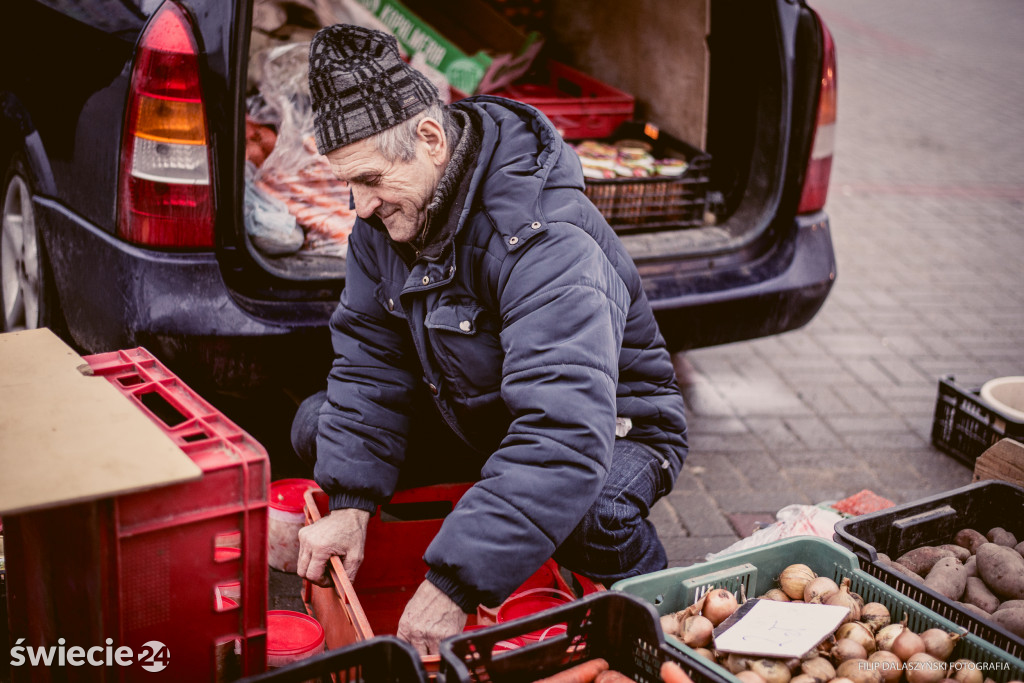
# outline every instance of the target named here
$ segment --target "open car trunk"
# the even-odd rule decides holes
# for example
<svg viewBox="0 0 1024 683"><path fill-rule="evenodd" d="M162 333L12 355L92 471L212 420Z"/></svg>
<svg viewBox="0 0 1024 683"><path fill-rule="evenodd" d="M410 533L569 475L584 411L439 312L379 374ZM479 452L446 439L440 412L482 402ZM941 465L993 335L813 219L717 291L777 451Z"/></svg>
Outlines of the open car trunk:
<svg viewBox="0 0 1024 683"><path fill-rule="evenodd" d="M794 60L809 13L802 6L781 0L751 5L740 11L721 0L643 0L639 2L552 0L538 28L546 41L536 64L552 58L635 97L635 120L652 124L662 139L680 140L690 152L668 151L671 157L703 155L697 210L674 222L671 215L646 224L612 222L643 273L684 273L723 263L742 264L770 248L771 227L793 222L796 198L783 202L784 189L792 196L794 171L786 159L793 154L807 156L813 113L806 105L793 112L794 89L810 87L816 77L796 78ZM345 275L345 224L354 221L345 186L331 178L325 160L315 154L308 125L308 95L303 95L308 44L319 18L309 11L289 13L285 29L276 29L275 36L290 32L291 46L269 38L263 29L282 18L266 19L260 0L255 0L246 99L249 148L262 167L247 164L244 246L249 277L229 279L239 296L258 312L260 300L336 301ZM276 133L276 147L252 148L263 132L254 129L260 124ZM279 203L262 201L267 195L307 214L291 221ZM788 216L780 214L780 206L788 206Z"/></svg>

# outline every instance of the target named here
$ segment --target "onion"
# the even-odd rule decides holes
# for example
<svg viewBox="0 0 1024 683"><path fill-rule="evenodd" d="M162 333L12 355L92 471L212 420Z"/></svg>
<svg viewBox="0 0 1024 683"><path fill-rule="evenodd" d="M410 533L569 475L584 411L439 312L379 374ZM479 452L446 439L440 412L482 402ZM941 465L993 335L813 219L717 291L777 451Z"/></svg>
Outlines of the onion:
<svg viewBox="0 0 1024 683"><path fill-rule="evenodd" d="M920 635L925 645L925 652L938 659L944 662L949 659L952 654L955 645L962 635L947 632L938 628L933 628L922 632Z"/></svg>
<svg viewBox="0 0 1024 683"><path fill-rule="evenodd" d="M902 678L903 672L903 663L896 655L889 651L880 650L871 654L868 659L869 664L880 672L884 683L896 683Z"/></svg>
<svg viewBox="0 0 1024 683"><path fill-rule="evenodd" d="M946 677L946 666L944 662L922 651L914 654L906 659L905 673L908 683L937 683Z"/></svg>
<svg viewBox="0 0 1024 683"><path fill-rule="evenodd" d="M870 629L862 623L857 621L853 621L842 624L835 633L836 639L842 639L847 638L853 640L861 645L869 655L876 650L876 645L874 636Z"/></svg>
<svg viewBox="0 0 1024 683"><path fill-rule="evenodd" d="M795 676L790 679L790 683L825 683L807 674L800 674Z"/></svg>
<svg viewBox="0 0 1024 683"><path fill-rule="evenodd" d="M714 663L718 663L716 659L713 652L709 649L705 647L694 648L695 653L704 658Z"/></svg>
<svg viewBox="0 0 1024 683"><path fill-rule="evenodd" d="M859 597L850 592L851 578L843 578L838 591L824 600L824 604L833 606L846 607L849 611L842 623L846 623L859 621L862 607L862 602Z"/></svg>
<svg viewBox="0 0 1024 683"><path fill-rule="evenodd" d="M836 671L832 664L824 657L816 656L802 662L800 669L804 675L808 675L821 682L825 683L836 676Z"/></svg>
<svg viewBox="0 0 1024 683"><path fill-rule="evenodd" d="M734 653L729 653L722 662L722 666L731 673L736 674L749 668L752 658Z"/></svg>
<svg viewBox="0 0 1024 683"><path fill-rule="evenodd" d="M748 670L744 670L734 675L743 683L767 683L764 678L752 671Z"/></svg>
<svg viewBox="0 0 1024 683"><path fill-rule="evenodd" d="M866 659L851 659L840 664L837 668L837 676L849 679L855 683L882 683L883 680L880 671L872 667Z"/></svg>
<svg viewBox="0 0 1024 683"><path fill-rule="evenodd" d="M898 636L905 630L908 617L906 614L900 624L891 624L880 629L876 634L876 645L879 650L891 651L893 643Z"/></svg>
<svg viewBox="0 0 1024 683"><path fill-rule="evenodd" d="M708 618L699 615L686 617L680 624L678 633L678 637L689 647L705 647L712 642L713 630L714 626Z"/></svg>
<svg viewBox="0 0 1024 683"><path fill-rule="evenodd" d="M962 657L951 664L952 676L959 683L983 683L985 678L981 669L976 662Z"/></svg>
<svg viewBox="0 0 1024 683"><path fill-rule="evenodd" d="M718 626L736 611L739 605L735 596L729 591L725 589L715 589L706 594L701 614L709 620L714 626Z"/></svg>
<svg viewBox="0 0 1024 683"><path fill-rule="evenodd" d="M848 638L838 639L832 648L830 654L834 662L838 664L852 660L866 660L867 656L866 650L860 643Z"/></svg>
<svg viewBox="0 0 1024 683"><path fill-rule="evenodd" d="M806 585L817 576L806 564L793 564L786 567L779 576L778 582L781 589L788 596L792 599L802 599Z"/></svg>
<svg viewBox="0 0 1024 683"><path fill-rule="evenodd" d="M670 613L660 617L660 625L665 635L679 636L680 621L677 613Z"/></svg>
<svg viewBox="0 0 1024 683"><path fill-rule="evenodd" d="M789 602L791 599L781 588L773 588L759 597L764 599L782 602Z"/></svg>
<svg viewBox="0 0 1024 683"><path fill-rule="evenodd" d="M898 657L905 662L909 662L910 658L915 655L925 653L925 644L921 636L906 628L894 639L891 651Z"/></svg>
<svg viewBox="0 0 1024 683"><path fill-rule="evenodd" d="M763 678L768 683L789 683L791 679L791 671L782 661L775 659L755 659L749 663L749 669Z"/></svg>
<svg viewBox="0 0 1024 683"><path fill-rule="evenodd" d="M818 577L809 582L805 587L803 597L805 602L813 604L820 604L838 591L839 587L833 580L826 577Z"/></svg>
<svg viewBox="0 0 1024 683"><path fill-rule="evenodd" d="M871 602L864 605L861 611L860 621L875 633L891 623L891 616L888 609L882 604L877 602Z"/></svg>

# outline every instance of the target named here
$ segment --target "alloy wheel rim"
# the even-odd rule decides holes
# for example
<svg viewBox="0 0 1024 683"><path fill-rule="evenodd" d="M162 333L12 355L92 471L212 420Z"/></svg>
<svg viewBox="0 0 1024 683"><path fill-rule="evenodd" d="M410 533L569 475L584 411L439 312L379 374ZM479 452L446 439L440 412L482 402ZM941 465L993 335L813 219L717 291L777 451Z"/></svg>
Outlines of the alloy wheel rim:
<svg viewBox="0 0 1024 683"><path fill-rule="evenodd" d="M7 187L4 196L0 253L0 284L4 318L5 332L39 327L40 268L37 233L28 185L20 175L14 175Z"/></svg>

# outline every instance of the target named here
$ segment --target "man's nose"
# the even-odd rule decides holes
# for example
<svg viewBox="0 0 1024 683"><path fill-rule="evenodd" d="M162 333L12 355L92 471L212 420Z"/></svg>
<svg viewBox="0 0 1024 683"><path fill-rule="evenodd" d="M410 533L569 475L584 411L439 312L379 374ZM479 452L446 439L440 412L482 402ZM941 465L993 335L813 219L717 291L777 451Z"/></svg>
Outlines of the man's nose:
<svg viewBox="0 0 1024 683"><path fill-rule="evenodd" d="M365 220L372 216L376 210L382 203L378 197L368 188L353 184L352 189L353 198L355 205L355 209L359 217Z"/></svg>

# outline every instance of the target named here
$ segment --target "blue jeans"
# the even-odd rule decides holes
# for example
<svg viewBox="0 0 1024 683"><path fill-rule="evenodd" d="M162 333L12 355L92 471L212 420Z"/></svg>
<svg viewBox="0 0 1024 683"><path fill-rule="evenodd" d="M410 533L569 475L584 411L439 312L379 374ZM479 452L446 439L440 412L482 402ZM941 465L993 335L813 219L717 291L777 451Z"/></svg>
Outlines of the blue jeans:
<svg viewBox="0 0 1024 683"><path fill-rule="evenodd" d="M673 487L669 471L662 467L663 460L648 447L627 439L620 438L615 441L612 464L603 488L595 502L575 529L554 553L554 559L561 565L608 586L618 580L667 568L666 552L648 515L653 504Z"/></svg>
<svg viewBox="0 0 1024 683"><path fill-rule="evenodd" d="M648 518L651 506L672 488L669 471L662 467L663 460L648 447L627 439L615 439L612 464L603 488L595 502L571 534L555 551L554 558L560 565L609 586L617 580L664 569L667 565L667 556L653 524ZM429 416L418 426L414 423L409 447L429 443L430 454L408 455L409 472L403 471L400 488L445 482L470 481L479 478L480 457L473 454L438 420L429 419L431 406L425 406L415 414ZM296 452L311 468L315 464L318 413L326 398L324 391L302 402L293 421L292 440ZM447 469L432 455L440 452L454 455L446 461L471 463L469 468ZM439 439L445 439L440 448Z"/></svg>

